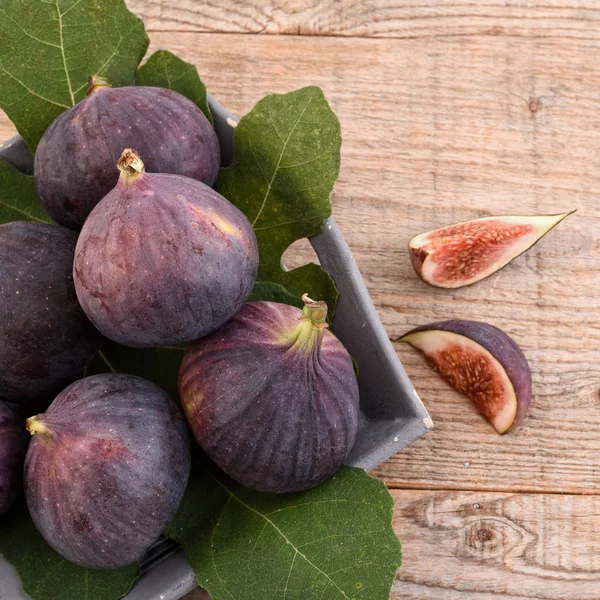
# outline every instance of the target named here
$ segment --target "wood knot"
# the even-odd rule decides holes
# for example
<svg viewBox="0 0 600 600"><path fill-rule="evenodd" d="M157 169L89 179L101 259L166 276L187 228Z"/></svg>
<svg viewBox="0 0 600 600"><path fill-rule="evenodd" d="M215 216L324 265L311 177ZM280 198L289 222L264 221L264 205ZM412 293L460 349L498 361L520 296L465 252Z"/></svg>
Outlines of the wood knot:
<svg viewBox="0 0 600 600"><path fill-rule="evenodd" d="M534 99L530 101L528 106L531 113L535 113L539 111L541 107L541 105L539 99Z"/></svg>
<svg viewBox="0 0 600 600"><path fill-rule="evenodd" d="M471 521L464 529L464 542L463 551L464 555L485 560L498 560L513 548L522 544L524 536L517 526L502 519L483 518Z"/></svg>

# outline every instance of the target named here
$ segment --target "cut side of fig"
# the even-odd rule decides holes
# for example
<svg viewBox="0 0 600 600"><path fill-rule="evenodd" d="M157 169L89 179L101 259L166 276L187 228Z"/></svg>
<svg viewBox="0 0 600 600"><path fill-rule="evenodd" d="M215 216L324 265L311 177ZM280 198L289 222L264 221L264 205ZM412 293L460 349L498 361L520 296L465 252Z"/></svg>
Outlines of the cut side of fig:
<svg viewBox="0 0 600 600"><path fill-rule="evenodd" d="M532 391L531 371L526 358L519 346L505 333L496 327L482 322L463 320L448 320L415 328L400 338L423 352L433 366L450 385L471 399L484 417L491 423L498 433L502 434L522 422L530 406Z"/></svg>
<svg viewBox="0 0 600 600"><path fill-rule="evenodd" d="M409 252L413 266L419 276L424 282L437 287L456 288L472 284L489 276L505 266L514 259L529 249L547 233L574 211L555 215L487 217L459 223L421 234L411 239L409 243Z"/></svg>

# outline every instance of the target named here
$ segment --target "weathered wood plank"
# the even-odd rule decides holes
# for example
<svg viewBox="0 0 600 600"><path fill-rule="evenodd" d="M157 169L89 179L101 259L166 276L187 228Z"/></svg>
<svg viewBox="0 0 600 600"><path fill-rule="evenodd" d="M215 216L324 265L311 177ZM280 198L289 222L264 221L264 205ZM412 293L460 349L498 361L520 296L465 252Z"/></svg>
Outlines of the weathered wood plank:
<svg viewBox="0 0 600 600"><path fill-rule="evenodd" d="M267 92L281 92L310 84L321 85L341 119L344 139L341 177L334 191L335 212L358 261L390 337L395 339L414 325L445 318L461 317L489 321L513 335L530 359L534 380L533 409L523 428L500 439L463 399L449 390L411 347L396 346L438 428L376 471L392 486L479 489L597 492L600 488L600 303L596 300L600 282L600 178L600 67L597 60L600 40L572 40L478 36L405 40L382 40L321 37L154 33L151 46L169 48L198 65L210 91L235 113L242 114ZM405 245L413 235L445 224L494 213L554 213L575 207L580 209L530 251L500 273L472 287L453 291L436 290L420 282L411 268Z"/></svg>
<svg viewBox="0 0 600 600"><path fill-rule="evenodd" d="M574 496L550 494L513 494L395 490L394 528L403 544L403 564L393 588L391 600L524 600L534 598L541 600L597 600L600 592L600 530L597 525L600 508L600 496ZM187 600L208 600L206 593L197 592Z"/></svg>
<svg viewBox="0 0 600 600"><path fill-rule="evenodd" d="M600 593L600 530L597 525L600 508L600 496L582 496L436 492L394 491L396 506L394 521L396 530L403 543L403 564L394 587L392 600L519 600L534 598L548 600L597 600Z"/></svg>
<svg viewBox="0 0 600 600"><path fill-rule="evenodd" d="M591 0L564 2L560 0L538 0L531 2L507 2L496 0L457 2L453 0L342 0L334 2L322 2L314 0L208 0L180 0L175 3L164 0L126 0L131 10L143 18L149 31L177 31L349 36L407 38L432 37L455 35L495 35L583 38L596 36L600 14L597 4Z"/></svg>
<svg viewBox="0 0 600 600"><path fill-rule="evenodd" d="M15 127L9 120L5 113L0 110L0 141L4 141L17 134Z"/></svg>

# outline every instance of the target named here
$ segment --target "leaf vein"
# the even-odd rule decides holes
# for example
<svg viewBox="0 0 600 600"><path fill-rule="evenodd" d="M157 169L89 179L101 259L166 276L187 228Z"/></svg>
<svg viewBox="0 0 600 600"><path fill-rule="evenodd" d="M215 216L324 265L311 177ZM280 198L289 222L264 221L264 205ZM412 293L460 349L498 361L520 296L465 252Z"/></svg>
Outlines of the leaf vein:
<svg viewBox="0 0 600 600"><path fill-rule="evenodd" d="M0 8L6 17L13 23L28 37L41 44L56 48L60 48L60 46L44 40L38 38L33 35L26 30L18 21L13 18L7 13L5 9Z"/></svg>
<svg viewBox="0 0 600 600"><path fill-rule="evenodd" d="M12 210L25 216L30 220L42 223L46 222L34 216L26 211L4 201L0 201L0 206L4 205L5 206Z"/></svg>
<svg viewBox="0 0 600 600"><path fill-rule="evenodd" d="M264 209L271 190L272 185L278 172L281 162L288 144L297 127L313 99L315 92L313 91L311 95L295 123L294 124L284 143L279 156L277 164L273 172L273 174L268 184L268 187L257 215L251 225L254 226L260 217Z"/></svg>
<svg viewBox="0 0 600 600"><path fill-rule="evenodd" d="M347 595L342 588L341 589L331 577L297 548L294 544L275 523L262 513L251 506L247 504L236 495L224 484L217 477L207 470L207 472L217 483L220 486L229 494L230 498L234 500L251 512L257 515L269 523L274 530L289 544L291 548L307 562L311 566L325 577L341 594L346 600L351 600Z"/></svg>
<svg viewBox="0 0 600 600"><path fill-rule="evenodd" d="M62 19L63 15L61 14L59 4L59 0L56 0L55 4L58 17L59 33L60 43L60 47L64 69L72 106L75 105L75 97L73 91L70 77L67 65L63 35L63 24Z"/></svg>
<svg viewBox="0 0 600 600"><path fill-rule="evenodd" d="M68 105L56 102L49 99L34 91L12 74L0 63L0 69L13 80L27 90L27 92L39 98L45 102L49 103L58 107L67 109L71 107Z"/></svg>

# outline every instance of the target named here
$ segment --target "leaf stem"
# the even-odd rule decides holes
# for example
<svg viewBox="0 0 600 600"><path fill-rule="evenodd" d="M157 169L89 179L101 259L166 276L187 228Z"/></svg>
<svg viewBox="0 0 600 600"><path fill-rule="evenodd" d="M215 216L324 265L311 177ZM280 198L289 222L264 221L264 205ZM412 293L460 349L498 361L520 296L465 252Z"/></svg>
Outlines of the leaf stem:
<svg viewBox="0 0 600 600"><path fill-rule="evenodd" d="M98 355L103 361L110 370L111 372L116 373L117 373L116 369L113 366L102 351L100 350L99 349L98 354Z"/></svg>

